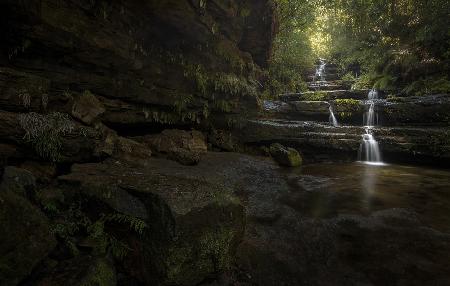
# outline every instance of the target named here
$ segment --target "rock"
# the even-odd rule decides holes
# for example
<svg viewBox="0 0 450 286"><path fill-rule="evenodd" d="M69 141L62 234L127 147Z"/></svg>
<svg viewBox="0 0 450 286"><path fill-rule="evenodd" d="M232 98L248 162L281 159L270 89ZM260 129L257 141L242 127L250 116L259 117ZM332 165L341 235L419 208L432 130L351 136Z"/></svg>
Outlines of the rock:
<svg viewBox="0 0 450 286"><path fill-rule="evenodd" d="M27 197L32 196L35 190L36 186L36 178L32 173L27 170L11 166L9 166L4 169L3 179L0 185L0 191L10 191L22 196Z"/></svg>
<svg viewBox="0 0 450 286"><path fill-rule="evenodd" d="M335 127L325 124L310 122L278 120L249 120L244 123L234 132L242 143L250 145L264 145L268 143L279 142L286 146L291 146L302 150L303 159L309 161L338 160L355 160L361 143L361 135L365 133L364 128L359 126L347 126ZM410 127L406 126L388 127L373 127L373 133L380 146L384 159L393 162L419 162L445 166L449 165L450 152L449 127Z"/></svg>
<svg viewBox="0 0 450 286"><path fill-rule="evenodd" d="M72 115L76 118L87 124L92 124L95 119L100 115L105 112L105 108L103 104L89 91L85 91L82 95L76 98L73 104L72 109Z"/></svg>
<svg viewBox="0 0 450 286"><path fill-rule="evenodd" d="M149 135L137 139L148 145L152 149L158 152L168 154L168 158L172 159L184 165L193 165L199 162L201 154L205 153L207 151L207 147L205 138L201 132L193 130L194 131L189 131L173 129L166 129L161 134Z"/></svg>
<svg viewBox="0 0 450 286"><path fill-rule="evenodd" d="M294 167L300 166L302 163L302 159L298 151L292 148L287 148L280 144L276 143L270 146L270 153L273 158L281 165L283 166Z"/></svg>
<svg viewBox="0 0 450 286"><path fill-rule="evenodd" d="M208 135L208 141L215 147L225 151L231 152L236 150L237 148L238 143L236 139L232 134L231 132L226 130L220 129L212 129L210 133Z"/></svg>
<svg viewBox="0 0 450 286"><path fill-rule="evenodd" d="M141 160L145 160L151 157L152 153L150 149L145 145L130 139L122 137L117 137L116 146L113 156L114 157L129 161L133 161L135 160L139 161Z"/></svg>
<svg viewBox="0 0 450 286"><path fill-rule="evenodd" d="M61 261L50 273L40 274L45 277L38 278L38 281L34 281L33 285L40 286L81 286L85 285L106 286L115 286L117 283L115 267L110 259L104 258L100 258L89 256L80 256L69 260Z"/></svg>
<svg viewBox="0 0 450 286"><path fill-rule="evenodd" d="M24 198L10 191L0 190L0 223L2 227L0 229L0 285L16 285L25 277L30 274L33 269L56 245L56 241L51 233L49 223L43 213Z"/></svg>
<svg viewBox="0 0 450 286"><path fill-rule="evenodd" d="M104 5L98 5L93 2L73 5L72 1L64 0L55 5L54 0L43 3L37 0L31 0L26 5L19 2L9 1L2 6L1 18L9 24L0 30L8 40L0 44L0 55L5 58L0 69L0 104L4 110L16 112L27 110L37 111L44 108L71 113L88 125L97 117L110 124L127 124L134 127L144 124L175 124L179 126L207 120L202 112L208 108L213 113L222 113L214 108L217 100L232 102L235 106L249 110L257 108L255 96L242 96L247 85L256 91L257 85L255 81L261 73L260 67L267 66L270 59L273 39L277 30L274 2L270 0L245 2L234 0L225 3L215 0L209 2L185 0L164 2L150 1L145 3L112 1ZM210 96L218 79L225 75L238 80L231 87L243 88L233 94L226 92ZM56 60L54 56L62 51L70 51L70 56ZM88 90L98 99L75 96ZM76 97L72 110L70 97ZM176 106L182 107L179 113L174 110Z"/></svg>
<svg viewBox="0 0 450 286"><path fill-rule="evenodd" d="M218 182L204 179L192 169L197 168L183 166L169 160L150 158L145 166L123 162L119 163L110 161L104 163L78 164L73 166L70 174L59 177L60 186L66 189L65 193L78 192L91 200L95 199L102 202L118 212L141 218L148 224L148 230L140 239L129 236L131 249L129 257L125 258L128 273L148 285L195 285L210 275L227 269L231 266L237 245L241 238L244 226L243 209L232 193L231 189Z"/></svg>
<svg viewBox="0 0 450 286"><path fill-rule="evenodd" d="M48 183L53 179L56 177L57 171L55 164L50 163L48 162L26 161L20 165L21 168L26 170L32 173L38 182L44 183Z"/></svg>
<svg viewBox="0 0 450 286"><path fill-rule="evenodd" d="M192 152L185 149L179 148L175 148L171 150L171 151L168 155L168 159L170 159L178 162L182 164L183 165L195 165L199 163L200 159L200 153L196 152Z"/></svg>

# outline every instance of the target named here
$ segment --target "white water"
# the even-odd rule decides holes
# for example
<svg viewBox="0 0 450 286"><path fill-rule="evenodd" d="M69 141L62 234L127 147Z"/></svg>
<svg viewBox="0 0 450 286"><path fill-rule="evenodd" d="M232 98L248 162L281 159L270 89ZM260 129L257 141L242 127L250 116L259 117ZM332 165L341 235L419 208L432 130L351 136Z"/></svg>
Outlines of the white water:
<svg viewBox="0 0 450 286"><path fill-rule="evenodd" d="M317 68L316 66L316 77L319 77L321 81L325 81L325 68L326 64L325 61L321 60L320 59L320 64Z"/></svg>
<svg viewBox="0 0 450 286"><path fill-rule="evenodd" d="M340 125L339 124L334 114L333 109L331 103L329 106L329 110L330 114L329 119L330 124L331 124L336 127Z"/></svg>
<svg viewBox="0 0 450 286"><path fill-rule="evenodd" d="M365 134L362 135L362 142L361 142L358 154L358 160L361 161L369 162L374 163L380 163L382 162L381 158L381 154L378 143L375 139L371 132L372 132L371 128L367 127L365 129Z"/></svg>
<svg viewBox="0 0 450 286"><path fill-rule="evenodd" d="M375 110L375 102L374 100L378 99L378 92L374 89L373 89L369 92L368 97L369 108L368 109L363 116L363 125L366 126L373 126L378 125L378 115Z"/></svg>
<svg viewBox="0 0 450 286"><path fill-rule="evenodd" d="M375 111L375 105L374 101L371 101L369 107L368 111L363 115L363 125L366 126L373 126L378 125L378 115Z"/></svg>
<svg viewBox="0 0 450 286"><path fill-rule="evenodd" d="M375 164L383 164L381 158L381 154L378 142L377 142L372 133L372 127L378 124L378 115L375 109L375 104L374 100L378 98L378 93L374 88L368 93L369 106L368 111L363 115L363 120L365 127L365 134L362 135L362 139L358 153L358 160L363 161L366 163Z"/></svg>

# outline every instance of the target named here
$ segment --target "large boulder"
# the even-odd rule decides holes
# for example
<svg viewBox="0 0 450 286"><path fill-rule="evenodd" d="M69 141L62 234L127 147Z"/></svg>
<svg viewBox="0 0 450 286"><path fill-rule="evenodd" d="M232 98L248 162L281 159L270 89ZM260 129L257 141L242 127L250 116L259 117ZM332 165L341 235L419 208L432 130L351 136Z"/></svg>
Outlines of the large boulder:
<svg viewBox="0 0 450 286"><path fill-rule="evenodd" d="M0 285L16 285L25 277L31 273L33 269L56 245L56 241L50 230L49 222L42 212L23 197L12 192L2 188L0 191L0 223L2 227L0 229Z"/></svg>
<svg viewBox="0 0 450 286"><path fill-rule="evenodd" d="M91 200L106 205L116 211L145 221L149 229L140 237L128 236L129 244L132 249L124 262L127 273L140 281L153 285L195 285L214 273L223 271L231 267L237 245L242 237L244 226L244 214L242 206L232 194L232 190L220 183L203 179L201 175L192 175L191 169L197 167L186 167L169 160L150 158L145 166L123 162L109 161L103 163L82 164L73 166L70 174L59 177L60 187L64 188L66 194L77 193Z"/></svg>

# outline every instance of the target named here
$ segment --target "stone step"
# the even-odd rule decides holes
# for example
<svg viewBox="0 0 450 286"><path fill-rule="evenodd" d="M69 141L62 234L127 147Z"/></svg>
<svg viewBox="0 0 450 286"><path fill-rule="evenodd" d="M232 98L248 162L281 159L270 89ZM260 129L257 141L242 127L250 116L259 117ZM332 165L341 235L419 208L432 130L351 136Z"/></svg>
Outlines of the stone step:
<svg viewBox="0 0 450 286"><path fill-rule="evenodd" d="M348 90L342 89L344 90L332 90L316 91L312 91L300 93L290 93L279 95L279 99L286 102L292 101L311 100L327 101L337 99L367 99L368 94L370 90ZM384 97L381 94L380 97Z"/></svg>
<svg viewBox="0 0 450 286"><path fill-rule="evenodd" d="M319 152L334 156L348 155L356 160L362 136L365 132L365 127L349 126L335 127L325 124L308 121L276 120L257 119L248 121L240 126L239 134L241 142L254 145L263 145L272 142L279 142L286 146L297 148L305 156L313 156ZM440 163L450 165L450 141L448 137L450 127L419 127L404 126L400 127L376 127L372 129L373 134L380 146L383 158L388 158L394 162L398 160L405 161L409 160L414 161L421 160L436 164Z"/></svg>
<svg viewBox="0 0 450 286"><path fill-rule="evenodd" d="M364 124L363 119L370 107L370 102L366 99L361 100L350 98L340 98L327 100L319 94L309 93L301 96L292 96L284 101L264 101L263 110L263 117L268 118L273 118L297 120L314 120L324 122L328 122L330 114L329 108L331 103L331 105L336 118L340 124L361 126ZM427 96L383 99L374 100L375 119L376 125L387 126L400 126L404 125L425 126L446 126L450 125L450 95L435 95L433 96Z"/></svg>

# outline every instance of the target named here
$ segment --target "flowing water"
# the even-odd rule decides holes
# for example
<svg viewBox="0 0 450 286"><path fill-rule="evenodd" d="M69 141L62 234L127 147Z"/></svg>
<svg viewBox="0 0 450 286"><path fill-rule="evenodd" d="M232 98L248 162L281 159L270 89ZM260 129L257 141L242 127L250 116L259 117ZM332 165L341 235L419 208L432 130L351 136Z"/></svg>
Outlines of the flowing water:
<svg viewBox="0 0 450 286"><path fill-rule="evenodd" d="M329 115L329 120L330 124L331 124L335 127L339 126L338 122L334 114L332 105L330 105L329 107L330 117Z"/></svg>
<svg viewBox="0 0 450 286"><path fill-rule="evenodd" d="M378 124L378 115L375 109L375 102L378 98L378 92L373 88L368 94L368 104L369 102L368 110L363 117L363 123L365 127L365 132L362 136L362 139L358 153L358 160L361 161L374 164L382 164L380 148L378 143L374 137L372 127Z"/></svg>
<svg viewBox="0 0 450 286"><path fill-rule="evenodd" d="M360 161L377 164L381 164L382 162L381 158L381 154L378 142L375 140L373 135L371 134L372 130L368 127L366 127L365 130L365 134L362 135L362 140L358 153L358 160Z"/></svg>

